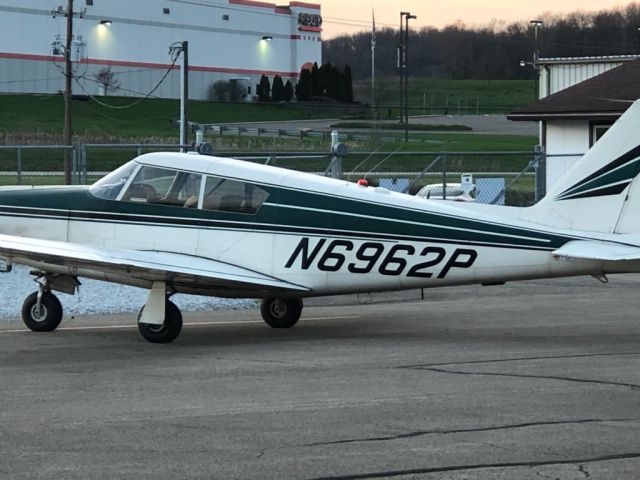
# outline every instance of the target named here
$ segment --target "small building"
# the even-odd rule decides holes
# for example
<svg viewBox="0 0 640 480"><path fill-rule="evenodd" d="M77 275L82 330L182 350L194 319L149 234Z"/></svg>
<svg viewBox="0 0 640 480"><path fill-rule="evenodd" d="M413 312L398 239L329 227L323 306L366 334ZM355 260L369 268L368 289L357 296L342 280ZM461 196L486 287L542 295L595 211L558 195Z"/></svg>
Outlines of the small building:
<svg viewBox="0 0 640 480"><path fill-rule="evenodd" d="M554 185L629 107L631 103L640 97L640 59L633 57L618 58L617 67L612 57L604 57L609 61L592 64L572 64L581 65L580 69L574 68L572 74L569 67L557 71L555 77L552 69L547 69L545 75L544 59L541 59L541 81L550 95L512 112L507 117L514 121L533 121L540 122L540 142L547 154L547 189ZM583 76L587 78L565 88L572 80L581 80ZM598 74L599 69L604 71Z"/></svg>
<svg viewBox="0 0 640 480"><path fill-rule="evenodd" d="M255 95L255 86L263 74L271 78L276 75L295 82L303 65L321 61L322 18L319 4L291 1L285 5L253 0L75 0L74 5L74 29L71 54L75 79L73 87L75 93L94 95L101 94L101 87L94 77L102 69L110 69L121 88L111 93L122 96L144 96L153 91L154 97L175 98L180 96L179 63L174 64L169 52L170 44L189 41L190 98L206 99L215 81L234 81L244 87L243 95ZM0 0L0 29L3 41L0 51L0 93L56 93L64 89L64 47L66 43L66 1L42 0Z"/></svg>

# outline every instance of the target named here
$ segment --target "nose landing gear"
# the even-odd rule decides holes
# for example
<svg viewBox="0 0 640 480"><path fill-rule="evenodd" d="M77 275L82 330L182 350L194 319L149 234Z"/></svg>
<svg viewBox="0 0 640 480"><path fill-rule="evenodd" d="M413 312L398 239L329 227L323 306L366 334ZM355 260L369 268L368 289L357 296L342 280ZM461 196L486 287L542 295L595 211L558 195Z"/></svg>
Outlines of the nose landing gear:
<svg viewBox="0 0 640 480"><path fill-rule="evenodd" d="M29 295L25 300L22 307L22 318L25 325L31 330L35 332L50 332L56 329L61 322L63 315L62 305L56 296L42 287L40 290Z"/></svg>

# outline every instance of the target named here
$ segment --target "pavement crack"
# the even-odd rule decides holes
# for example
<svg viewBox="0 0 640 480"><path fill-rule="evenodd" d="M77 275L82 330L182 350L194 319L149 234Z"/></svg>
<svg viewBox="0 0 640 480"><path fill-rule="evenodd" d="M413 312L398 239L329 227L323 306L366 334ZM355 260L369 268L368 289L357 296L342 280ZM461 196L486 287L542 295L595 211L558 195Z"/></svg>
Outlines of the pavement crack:
<svg viewBox="0 0 640 480"><path fill-rule="evenodd" d="M348 439L326 442L319 442L302 445L305 447L309 447L371 442L390 441L416 437L430 435L440 435L482 432L517 429L544 426L596 423L637 421L637 419L578 419L574 420L547 421L531 422L527 422L515 424L510 424L471 428L457 429L441 429L421 430L400 434L385 436L352 439Z"/></svg>
<svg viewBox="0 0 640 480"><path fill-rule="evenodd" d="M409 365L394 367L397 369L417 369L424 368L463 365L486 364L495 363L516 362L521 361L552 360L578 358L608 357L621 356L640 356L640 352L622 352L618 353L608 353L586 354L565 355L553 356L543 356L521 357L481 360L476 360L456 362L435 363L423 364Z"/></svg>
<svg viewBox="0 0 640 480"><path fill-rule="evenodd" d="M582 378L548 375L524 374L493 372L476 372L439 368L421 367L417 367L416 370L420 370L457 375L484 376L509 377L514 378L525 378L554 380L578 383L582 383L603 385L623 387L629 388L635 390L640 390L640 385L631 383L610 381L605 380L587 379Z"/></svg>
<svg viewBox="0 0 640 480"><path fill-rule="evenodd" d="M545 479L556 480L561 480L557 477L553 476L554 477L550 476L544 474L537 469L535 468L533 468L534 473L538 476Z"/></svg>
<svg viewBox="0 0 640 480"><path fill-rule="evenodd" d="M587 479L591 478L591 476L589 472L587 470L585 466L586 465L581 464L578 468L579 472L581 472L584 476L585 479Z"/></svg>
<svg viewBox="0 0 640 480"><path fill-rule="evenodd" d="M578 465L610 461L640 458L640 452L629 452L620 454L578 459L529 461L517 462L494 463L459 465L453 465L438 467L432 467L385 471L322 477L315 477L308 480L359 480L381 478L386 478L447 472L481 470L500 468L509 468L528 467L534 469L541 466L564 465L569 465L574 464Z"/></svg>

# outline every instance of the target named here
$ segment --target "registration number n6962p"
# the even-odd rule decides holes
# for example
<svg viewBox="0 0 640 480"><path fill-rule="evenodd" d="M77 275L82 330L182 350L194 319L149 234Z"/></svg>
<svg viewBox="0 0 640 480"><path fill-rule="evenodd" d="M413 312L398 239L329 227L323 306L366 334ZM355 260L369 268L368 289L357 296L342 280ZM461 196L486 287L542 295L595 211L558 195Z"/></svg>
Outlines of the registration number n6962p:
<svg viewBox="0 0 640 480"><path fill-rule="evenodd" d="M354 274L367 274L375 271L381 275L431 278L435 275L439 279L443 279L455 268L469 269L474 263L478 255L476 250L465 248L456 248L450 254L441 246L429 245L417 248L410 244L398 243L389 245L384 243L367 241L357 244L349 240L334 240L320 239L312 246L310 238L304 236L294 249L285 266L288 269L299 267L303 270L315 269L326 272L347 271Z"/></svg>

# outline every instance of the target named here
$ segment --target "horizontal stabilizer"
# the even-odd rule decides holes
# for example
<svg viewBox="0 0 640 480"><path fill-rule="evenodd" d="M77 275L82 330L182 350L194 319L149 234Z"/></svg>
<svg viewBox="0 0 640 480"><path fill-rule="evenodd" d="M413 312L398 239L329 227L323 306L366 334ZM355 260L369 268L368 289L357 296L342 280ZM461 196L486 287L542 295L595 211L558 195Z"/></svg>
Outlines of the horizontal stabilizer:
<svg viewBox="0 0 640 480"><path fill-rule="evenodd" d="M570 241L560 248L554 251L553 254L558 257L606 261L621 261L640 260L640 247L604 241L583 241L578 240L574 241Z"/></svg>

